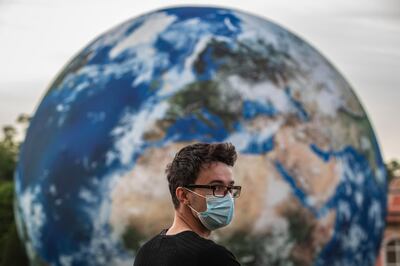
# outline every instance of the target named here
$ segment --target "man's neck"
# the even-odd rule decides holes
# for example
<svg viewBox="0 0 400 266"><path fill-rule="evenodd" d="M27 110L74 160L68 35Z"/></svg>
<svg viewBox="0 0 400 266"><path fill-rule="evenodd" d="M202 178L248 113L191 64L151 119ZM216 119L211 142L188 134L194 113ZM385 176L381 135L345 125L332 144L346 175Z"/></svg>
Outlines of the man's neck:
<svg viewBox="0 0 400 266"><path fill-rule="evenodd" d="M172 225L165 234L170 235L174 235L184 231L192 231L196 233L200 236L204 238L208 238L211 232L202 225L198 219L193 216L191 211L185 206L180 206L179 208L175 210L174 220Z"/></svg>

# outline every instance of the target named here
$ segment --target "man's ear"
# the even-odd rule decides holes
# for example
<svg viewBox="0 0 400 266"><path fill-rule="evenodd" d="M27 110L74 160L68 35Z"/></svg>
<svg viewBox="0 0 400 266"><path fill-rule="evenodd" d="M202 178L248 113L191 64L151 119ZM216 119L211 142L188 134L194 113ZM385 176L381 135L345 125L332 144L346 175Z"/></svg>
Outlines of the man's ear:
<svg viewBox="0 0 400 266"><path fill-rule="evenodd" d="M189 204L189 200L187 196L187 191L186 189L182 187L178 187L175 192L176 194L177 199L178 199L181 204L187 205Z"/></svg>

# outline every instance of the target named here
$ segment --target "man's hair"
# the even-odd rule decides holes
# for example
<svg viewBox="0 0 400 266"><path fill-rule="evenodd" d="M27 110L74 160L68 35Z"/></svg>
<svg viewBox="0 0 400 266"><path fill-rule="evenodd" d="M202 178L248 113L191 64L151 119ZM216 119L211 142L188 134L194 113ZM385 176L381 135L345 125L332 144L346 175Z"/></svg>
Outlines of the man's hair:
<svg viewBox="0 0 400 266"><path fill-rule="evenodd" d="M237 154L234 146L230 143L215 143L211 144L207 143L198 143L186 146L179 151L175 156L172 162L168 164L165 171L169 185L169 188L175 209L179 208L179 201L176 195L176 188L185 186L190 184L194 184L202 167L204 167L214 162L222 162L229 166L233 166L237 158Z"/></svg>

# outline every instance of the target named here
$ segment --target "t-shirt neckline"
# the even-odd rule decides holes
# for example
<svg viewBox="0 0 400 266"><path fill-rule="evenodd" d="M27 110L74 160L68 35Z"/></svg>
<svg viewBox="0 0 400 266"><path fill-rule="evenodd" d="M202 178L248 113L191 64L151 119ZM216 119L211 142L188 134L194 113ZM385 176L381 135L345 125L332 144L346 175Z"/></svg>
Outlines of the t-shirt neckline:
<svg viewBox="0 0 400 266"><path fill-rule="evenodd" d="M190 230L185 230L173 235L166 235L166 232L169 230L167 229L163 229L160 234L161 236L166 238L170 237L174 237L189 233L191 233L197 235L194 231Z"/></svg>

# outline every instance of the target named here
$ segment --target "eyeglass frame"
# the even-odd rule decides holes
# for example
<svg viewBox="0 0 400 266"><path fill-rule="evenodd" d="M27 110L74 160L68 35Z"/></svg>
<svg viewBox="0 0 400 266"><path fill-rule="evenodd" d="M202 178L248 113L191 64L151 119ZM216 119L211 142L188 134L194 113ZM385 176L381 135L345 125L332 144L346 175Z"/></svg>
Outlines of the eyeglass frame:
<svg viewBox="0 0 400 266"><path fill-rule="evenodd" d="M218 197L220 198L225 197L228 192L231 193L232 196L234 196L232 193L232 189L236 189L238 192L238 196L232 198L239 198L241 193L241 186L227 186L219 184L211 185L210 185L191 184L183 186L186 188L201 188L212 189L213 193L213 196ZM223 196L217 195L215 193L216 187L223 187L225 188L225 192Z"/></svg>

